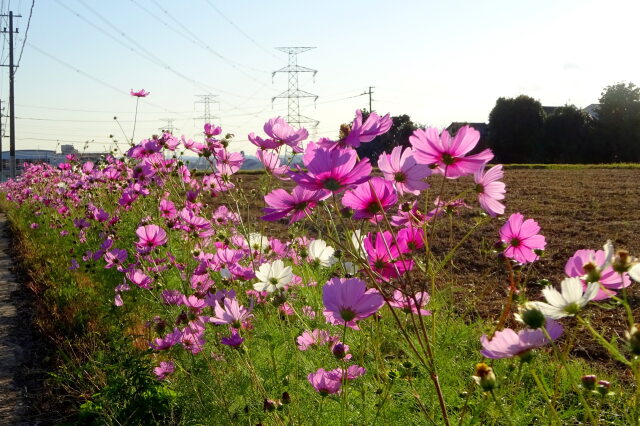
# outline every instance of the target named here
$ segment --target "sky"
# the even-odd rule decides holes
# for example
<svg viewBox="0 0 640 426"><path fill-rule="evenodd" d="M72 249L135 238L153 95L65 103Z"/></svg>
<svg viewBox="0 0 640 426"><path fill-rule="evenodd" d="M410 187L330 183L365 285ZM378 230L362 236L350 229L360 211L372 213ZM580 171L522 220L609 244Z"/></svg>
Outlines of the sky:
<svg viewBox="0 0 640 426"><path fill-rule="evenodd" d="M408 114L415 123L443 128L453 121L486 122L497 98L526 94L549 106L572 104L582 107L597 102L604 87L623 81L640 82L640 56L636 52L637 29L640 4L637 0L581 1L576 0L398 1L204 0L35 0L28 31L27 26L32 0L0 0L0 10L23 15L14 19L16 60L24 46L15 79L16 149L59 149L60 144L72 144L79 150L102 152L112 149L114 137L122 148L132 136L136 141L158 133L172 118L176 135L202 139L203 104L196 103L198 95L217 95L210 111L224 132L236 135L230 149L253 154L256 148L246 140L250 131L263 136L262 126L269 118L287 114L287 99L271 99L288 89L287 73L272 73L286 66L289 57L275 47L300 46L315 48L298 55L298 64L318 71L299 74L299 89L318 95L317 99L300 100L300 113L320 122L312 137L336 137L340 123L351 122L357 108L369 108L368 87L373 86L373 109L380 114ZM8 67L1 67L0 96L4 113L8 114ZM128 92L145 88L151 95L140 100L134 132L136 101ZM5 32L1 52L2 65L8 65L8 38ZM3 150L8 150L8 131L4 131ZM5 16L1 27L9 27Z"/></svg>

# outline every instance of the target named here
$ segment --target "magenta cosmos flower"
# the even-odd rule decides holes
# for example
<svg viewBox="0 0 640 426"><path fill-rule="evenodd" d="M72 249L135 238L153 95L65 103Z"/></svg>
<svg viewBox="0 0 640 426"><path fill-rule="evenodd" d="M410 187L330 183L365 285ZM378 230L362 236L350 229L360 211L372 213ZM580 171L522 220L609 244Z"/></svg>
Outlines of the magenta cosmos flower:
<svg viewBox="0 0 640 426"><path fill-rule="evenodd" d="M323 288L323 303L325 307L324 314L327 322L336 325L345 325L359 331L356 321L364 319L374 314L384 303L384 299L376 289L367 289L366 284L362 281L356 278L348 279L332 278Z"/></svg>
<svg viewBox="0 0 640 426"><path fill-rule="evenodd" d="M398 198L392 183L380 177L373 177L368 181L360 184L355 188L347 192L342 199L342 204L353 209L355 212L353 219L371 219L374 223L381 218L381 213L397 203Z"/></svg>
<svg viewBox="0 0 640 426"><path fill-rule="evenodd" d="M133 89L130 90L130 95L136 97L140 98L141 97L145 97L149 95L151 93L149 92L148 92L143 89L142 89L138 91L133 91Z"/></svg>
<svg viewBox="0 0 640 426"><path fill-rule="evenodd" d="M500 237L502 242L506 244L504 255L509 258L521 263L527 263L535 261L539 256L533 251L537 249L541 250L545 248L546 244L545 237L539 234L540 228L536 221L532 219L524 220L523 215L519 213L513 213L500 230Z"/></svg>
<svg viewBox="0 0 640 426"><path fill-rule="evenodd" d="M266 215L262 216L262 219L268 221L274 221L285 217L290 216L290 223L297 222L306 216L316 205L320 201L328 197L331 192L322 190L318 191L311 191L298 186L293 189L291 194L280 188L272 191L264 197L265 201L268 206L262 210Z"/></svg>
<svg viewBox="0 0 640 426"><path fill-rule="evenodd" d="M308 380L315 390L320 393L322 397L339 392L341 385L341 379L336 379L336 375L332 372L329 372L320 367L315 373L311 373L307 376Z"/></svg>
<svg viewBox="0 0 640 426"><path fill-rule="evenodd" d="M361 110L356 110L356 117L352 123L351 128L343 143L356 148L362 143L370 142L377 136L385 133L390 129L393 122L388 113L385 117L381 117L375 113L371 113L363 125L362 118L362 114Z"/></svg>
<svg viewBox="0 0 640 426"><path fill-rule="evenodd" d="M545 336L541 329L526 329L522 330L517 333L513 330L508 328L497 332L490 341L486 335L483 335L480 340L483 349L479 352L484 356L491 359L512 358L510 357L521 355L530 350L546 345L551 342ZM558 323L552 320L548 319L545 327L550 337L555 340L561 336L563 332L563 327Z"/></svg>
<svg viewBox="0 0 640 426"><path fill-rule="evenodd" d="M407 193L418 195L420 191L428 188L430 186L423 180L432 174L432 172L428 165L418 164L413 156L413 152L409 147L403 151L402 146L397 146L392 150L391 154L383 154L379 156L378 162L378 166L387 180L394 182L400 195Z"/></svg>
<svg viewBox="0 0 640 426"><path fill-rule="evenodd" d="M358 162L356 151L351 149L327 149L318 147L310 142L303 157L303 161L308 170L306 173L302 172L294 174L292 177L296 183L305 188L311 190L318 190L325 189L334 192L340 192L351 186L359 184L367 180L372 170L371 166L367 158Z"/></svg>
<svg viewBox="0 0 640 426"><path fill-rule="evenodd" d="M505 206L499 201L505 199L505 183L497 181L503 178L504 173L501 165L496 165L484 173L484 164L474 175L474 180L476 184L476 191L478 194L480 205L491 217L504 214Z"/></svg>
<svg viewBox="0 0 640 426"><path fill-rule="evenodd" d="M587 289L587 283L597 282L602 286L593 300L602 300L607 299L616 294L616 290L627 287L632 283L627 273L625 273L621 276L610 264L607 254L604 250L578 250L574 254L567 262L565 266L565 272L568 277L581 277L583 288ZM609 249L612 253L613 248Z"/></svg>
<svg viewBox="0 0 640 426"><path fill-rule="evenodd" d="M167 240L167 234L162 228L156 225L147 225L137 228L136 233L140 240L137 243L138 251L141 253L147 253L156 247L166 244Z"/></svg>
<svg viewBox="0 0 640 426"><path fill-rule="evenodd" d="M367 255L369 264L372 270L386 280L397 277L407 271L413 269L413 260L409 259L399 260L400 252L398 247L395 243L393 235L388 231L375 234L369 233L363 241L363 246Z"/></svg>
<svg viewBox="0 0 640 426"><path fill-rule="evenodd" d="M493 154L489 148L477 154L467 155L476 146L480 136L478 131L468 126L463 126L456 134L453 139L445 129L440 135L437 128L417 129L409 139L414 149L414 156L419 163L434 166L437 171L448 178L453 179L474 173L486 163L493 158Z"/></svg>

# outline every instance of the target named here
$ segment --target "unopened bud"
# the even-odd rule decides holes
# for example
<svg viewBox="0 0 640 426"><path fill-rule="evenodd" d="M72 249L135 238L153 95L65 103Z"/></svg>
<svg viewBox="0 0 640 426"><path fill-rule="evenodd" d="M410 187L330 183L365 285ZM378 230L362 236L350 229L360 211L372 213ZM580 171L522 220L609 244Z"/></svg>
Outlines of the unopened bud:
<svg viewBox="0 0 640 426"><path fill-rule="evenodd" d="M491 367L484 363L478 363L475 368L475 373L473 377L477 384L485 391L490 391L494 389L496 385L496 377Z"/></svg>
<svg viewBox="0 0 640 426"><path fill-rule="evenodd" d="M527 303L520 308L519 319L531 329L538 329L544 326L546 321L546 318L542 312L536 306L531 303Z"/></svg>
<svg viewBox="0 0 640 426"><path fill-rule="evenodd" d="M610 390L611 386L610 382L604 380L600 380L597 384L597 390L602 396L606 396L610 394Z"/></svg>
<svg viewBox="0 0 640 426"><path fill-rule="evenodd" d="M281 400L283 404L287 404L291 403L291 398L289 393L285 391L282 395Z"/></svg>
<svg viewBox="0 0 640 426"><path fill-rule="evenodd" d="M640 355L640 324L634 324L628 332L626 332L626 337L628 341L631 352L635 355Z"/></svg>
<svg viewBox="0 0 640 426"><path fill-rule="evenodd" d="M629 256L629 252L625 250L618 250L613 260L613 264L612 264L614 271L620 274L627 272L631 266L631 256Z"/></svg>
<svg viewBox="0 0 640 426"><path fill-rule="evenodd" d="M581 377L581 381L584 388L588 390L594 390L597 381L597 377L594 375L585 375Z"/></svg>

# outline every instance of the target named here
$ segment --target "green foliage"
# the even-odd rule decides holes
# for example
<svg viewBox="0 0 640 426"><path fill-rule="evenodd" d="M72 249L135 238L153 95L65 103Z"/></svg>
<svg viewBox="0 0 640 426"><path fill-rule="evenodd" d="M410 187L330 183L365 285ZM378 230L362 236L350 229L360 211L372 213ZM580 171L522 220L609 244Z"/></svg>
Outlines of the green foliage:
<svg viewBox="0 0 640 426"><path fill-rule="evenodd" d="M598 119L596 123L596 134L602 145L601 153L604 162L630 161L635 162L640 161L640 88L631 83L618 83L603 89L598 110Z"/></svg>

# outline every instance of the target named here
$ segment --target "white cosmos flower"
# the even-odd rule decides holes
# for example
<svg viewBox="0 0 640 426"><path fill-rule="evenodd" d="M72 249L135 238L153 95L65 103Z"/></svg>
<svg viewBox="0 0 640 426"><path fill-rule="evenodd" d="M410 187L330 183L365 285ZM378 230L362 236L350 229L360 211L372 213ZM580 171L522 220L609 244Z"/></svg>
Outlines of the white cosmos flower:
<svg viewBox="0 0 640 426"><path fill-rule="evenodd" d="M637 263L628 270L628 274L634 281L639 282L640 282L640 263Z"/></svg>
<svg viewBox="0 0 640 426"><path fill-rule="evenodd" d="M255 251L262 252L269 246L268 237L264 236L259 233L250 233L249 235L248 244L250 249Z"/></svg>
<svg viewBox="0 0 640 426"><path fill-rule="evenodd" d="M599 289L599 282L588 283L586 290L583 290L583 284L579 277L565 278L561 283L561 293L549 286L542 290L542 292L547 302L530 302L534 305L546 316L553 319L559 319L568 316L573 316L591 300L596 297Z"/></svg>
<svg viewBox="0 0 640 426"><path fill-rule="evenodd" d="M317 260L321 266L328 267L332 266L338 260L333 256L335 251L333 247L327 245L325 241L320 239L316 239L309 244L308 249L309 259L313 261Z"/></svg>
<svg viewBox="0 0 640 426"><path fill-rule="evenodd" d="M364 249L364 236L362 236L360 230L355 230L355 232L351 234L351 239L352 245L356 254L363 259L368 259Z"/></svg>
<svg viewBox="0 0 640 426"><path fill-rule="evenodd" d="M347 261L348 262L342 262L342 266L346 274L350 276L355 276L360 268L355 264Z"/></svg>
<svg viewBox="0 0 640 426"><path fill-rule="evenodd" d="M256 291L266 291L270 293L282 288L291 281L293 276L291 266L285 266L282 260L275 260L274 262L262 264L256 272L256 278L259 280L253 286Z"/></svg>

